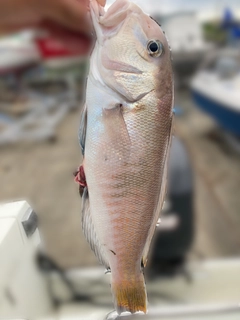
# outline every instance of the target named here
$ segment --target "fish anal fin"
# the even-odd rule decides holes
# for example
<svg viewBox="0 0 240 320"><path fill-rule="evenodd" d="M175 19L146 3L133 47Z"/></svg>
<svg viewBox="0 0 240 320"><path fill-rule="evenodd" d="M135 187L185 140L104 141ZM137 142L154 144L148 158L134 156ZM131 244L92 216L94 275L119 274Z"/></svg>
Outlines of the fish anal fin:
<svg viewBox="0 0 240 320"><path fill-rule="evenodd" d="M108 261L106 257L104 248L100 243L97 237L97 235L92 219L92 215L91 215L89 199L88 188L86 187L85 186L82 198L82 226L83 232L91 248L95 254L101 264L105 266L106 269L110 269L110 267Z"/></svg>

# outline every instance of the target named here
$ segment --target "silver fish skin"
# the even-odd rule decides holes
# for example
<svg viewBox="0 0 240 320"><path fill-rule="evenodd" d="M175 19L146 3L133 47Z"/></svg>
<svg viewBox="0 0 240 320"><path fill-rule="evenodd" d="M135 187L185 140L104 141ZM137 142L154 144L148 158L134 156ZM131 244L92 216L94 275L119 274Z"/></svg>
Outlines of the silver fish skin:
<svg viewBox="0 0 240 320"><path fill-rule="evenodd" d="M84 156L82 171L85 175L83 195L82 218L83 230L87 240L101 263L111 271L111 288L117 312L121 314L124 310L133 313L138 311L147 312L147 299L142 266L146 264L150 245L164 200L166 189L168 156L171 138L173 115L173 76L171 62L171 54L167 40L159 25L136 5L126 0L116 0L107 12L94 0L90 4L92 18L97 37L96 44L91 57L85 104L79 136Z"/></svg>

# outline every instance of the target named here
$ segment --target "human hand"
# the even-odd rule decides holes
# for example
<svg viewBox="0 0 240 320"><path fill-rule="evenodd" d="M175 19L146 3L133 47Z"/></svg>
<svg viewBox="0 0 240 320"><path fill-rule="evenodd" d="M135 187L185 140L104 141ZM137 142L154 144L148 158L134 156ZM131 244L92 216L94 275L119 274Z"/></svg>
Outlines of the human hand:
<svg viewBox="0 0 240 320"><path fill-rule="evenodd" d="M91 19L88 17L89 5L89 0L0 0L0 33L4 33L4 34L18 31L25 28L40 28L48 31L50 36L59 41L63 47L67 47L70 51L77 52L81 51L88 52L91 48L93 38L90 35L92 31ZM103 6L105 6L106 0L96 0Z"/></svg>
<svg viewBox="0 0 240 320"><path fill-rule="evenodd" d="M87 16L89 0L0 0L0 28L4 31L15 31L22 28L38 26L46 22L66 28L70 30L87 34L91 33L91 24ZM96 0L104 7L106 0Z"/></svg>

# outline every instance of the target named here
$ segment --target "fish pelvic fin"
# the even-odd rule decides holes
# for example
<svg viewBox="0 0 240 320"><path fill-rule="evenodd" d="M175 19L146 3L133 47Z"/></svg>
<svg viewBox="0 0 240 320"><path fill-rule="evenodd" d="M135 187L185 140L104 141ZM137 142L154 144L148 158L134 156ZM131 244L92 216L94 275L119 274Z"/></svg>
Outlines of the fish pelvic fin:
<svg viewBox="0 0 240 320"><path fill-rule="evenodd" d="M132 279L122 281L121 278L117 283L113 277L111 288L112 286L112 292L114 299L115 306L116 310L119 315L123 312L127 311L132 313L132 314L140 311L146 313L147 313L147 299L145 285L144 275L140 272L138 276L137 276Z"/></svg>
<svg viewBox="0 0 240 320"><path fill-rule="evenodd" d="M79 141L81 148L82 154L84 157L85 151L85 142L86 138L87 124L87 105L85 104L82 110L81 115L81 119L79 131L78 138L79 136Z"/></svg>

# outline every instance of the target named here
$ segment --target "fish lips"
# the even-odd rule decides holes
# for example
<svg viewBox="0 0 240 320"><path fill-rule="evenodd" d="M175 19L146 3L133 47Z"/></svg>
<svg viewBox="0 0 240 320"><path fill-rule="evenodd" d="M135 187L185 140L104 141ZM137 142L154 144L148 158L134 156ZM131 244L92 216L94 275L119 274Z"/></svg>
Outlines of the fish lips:
<svg viewBox="0 0 240 320"><path fill-rule="evenodd" d="M103 42L104 38L108 38L114 35L118 32L125 20L131 10L131 3L127 0L116 0L109 8L106 13L102 6L95 0L90 0L90 8L91 16L96 34L98 42Z"/></svg>

